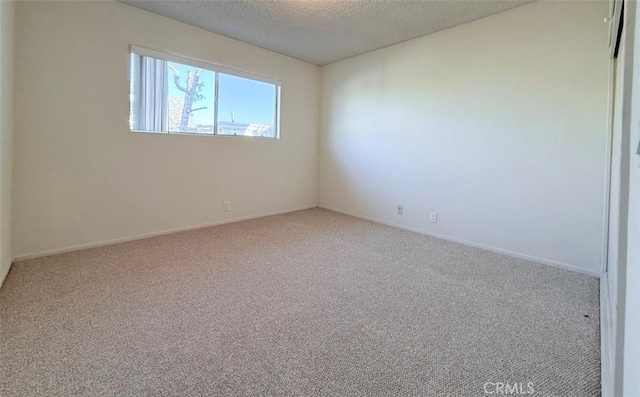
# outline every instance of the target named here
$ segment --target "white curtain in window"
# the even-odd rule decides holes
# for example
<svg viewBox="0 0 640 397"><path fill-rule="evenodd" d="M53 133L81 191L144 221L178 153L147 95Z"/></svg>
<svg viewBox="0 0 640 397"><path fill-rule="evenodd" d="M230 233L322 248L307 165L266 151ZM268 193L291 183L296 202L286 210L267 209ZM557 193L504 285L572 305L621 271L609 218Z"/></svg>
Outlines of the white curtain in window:
<svg viewBox="0 0 640 397"><path fill-rule="evenodd" d="M145 131L165 132L168 131L167 108L168 88L167 84L168 70L167 61L147 57L134 54L132 61L134 66L133 75L133 89L134 97L132 98L133 108L132 128L136 130Z"/></svg>

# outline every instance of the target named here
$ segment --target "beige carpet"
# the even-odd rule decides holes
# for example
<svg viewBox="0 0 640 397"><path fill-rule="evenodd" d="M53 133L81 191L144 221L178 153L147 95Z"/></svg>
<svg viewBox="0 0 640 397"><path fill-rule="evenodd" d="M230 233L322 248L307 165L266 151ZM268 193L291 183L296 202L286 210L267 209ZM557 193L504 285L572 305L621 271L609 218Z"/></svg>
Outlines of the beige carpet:
<svg viewBox="0 0 640 397"><path fill-rule="evenodd" d="M0 372L1 396L293 396L481 396L497 387L493 383L520 383L524 392L531 381L536 396L593 396L600 395L599 292L597 279L392 228L319 209L310 210L22 262L14 265L0 293L1 325Z"/></svg>

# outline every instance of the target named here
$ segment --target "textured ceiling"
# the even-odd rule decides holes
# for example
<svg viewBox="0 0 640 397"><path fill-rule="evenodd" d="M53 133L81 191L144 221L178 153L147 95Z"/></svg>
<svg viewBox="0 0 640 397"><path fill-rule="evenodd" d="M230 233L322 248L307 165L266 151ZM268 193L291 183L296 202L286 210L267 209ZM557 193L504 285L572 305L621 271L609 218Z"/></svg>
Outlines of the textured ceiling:
<svg viewBox="0 0 640 397"><path fill-rule="evenodd" d="M529 3L534 0L478 0L470 1L452 0L444 1L422 0L216 0L200 1L186 0L160 1L138 0L119 0L124 3L198 27L319 65L326 64L475 20Z"/></svg>

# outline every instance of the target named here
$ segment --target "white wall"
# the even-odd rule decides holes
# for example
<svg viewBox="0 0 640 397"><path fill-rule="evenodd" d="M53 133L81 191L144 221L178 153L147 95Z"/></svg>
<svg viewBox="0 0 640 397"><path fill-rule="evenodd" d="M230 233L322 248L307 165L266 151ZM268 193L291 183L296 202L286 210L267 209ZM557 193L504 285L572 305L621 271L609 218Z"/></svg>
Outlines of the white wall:
<svg viewBox="0 0 640 397"><path fill-rule="evenodd" d="M0 286L1 286L10 268L12 259L11 242L11 216L12 160L13 116L13 73L14 51L14 22L15 8L13 2L0 1Z"/></svg>
<svg viewBox="0 0 640 397"><path fill-rule="evenodd" d="M320 206L521 255L594 274L600 272L602 251L607 117L608 70L607 31L603 19L608 13L607 2L538 2L448 30L323 67L321 149ZM439 212L438 224L429 224L429 211ZM395 206L404 204L404 216L395 215Z"/></svg>
<svg viewBox="0 0 640 397"><path fill-rule="evenodd" d="M118 3L110 2L21 2L17 7L16 37L15 154L13 245L15 257L51 252L113 240L228 220L317 206L318 163L319 89L320 72L318 67ZM129 132L128 44L134 44L207 61L283 80L280 140L223 137L160 135ZM231 212L222 212L224 199L231 201Z"/></svg>

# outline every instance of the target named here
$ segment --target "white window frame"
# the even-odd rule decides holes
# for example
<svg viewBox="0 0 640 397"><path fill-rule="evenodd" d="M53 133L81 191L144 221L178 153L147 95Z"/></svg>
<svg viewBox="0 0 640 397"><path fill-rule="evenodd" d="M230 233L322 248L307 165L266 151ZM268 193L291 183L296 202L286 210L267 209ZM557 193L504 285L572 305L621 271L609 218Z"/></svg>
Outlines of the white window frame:
<svg viewBox="0 0 640 397"><path fill-rule="evenodd" d="M282 80L227 67L220 65L174 54L142 47L135 45L129 45L129 63L133 54L186 65L213 72L215 73L214 124L214 134L162 131L163 132L130 129L131 132L140 133L149 133L163 135L187 135L210 136L233 137L280 139L280 108ZM275 95L274 136L252 136L242 135L218 134L218 105L219 73L275 85ZM128 73L128 79L131 79L131 64L129 64Z"/></svg>

